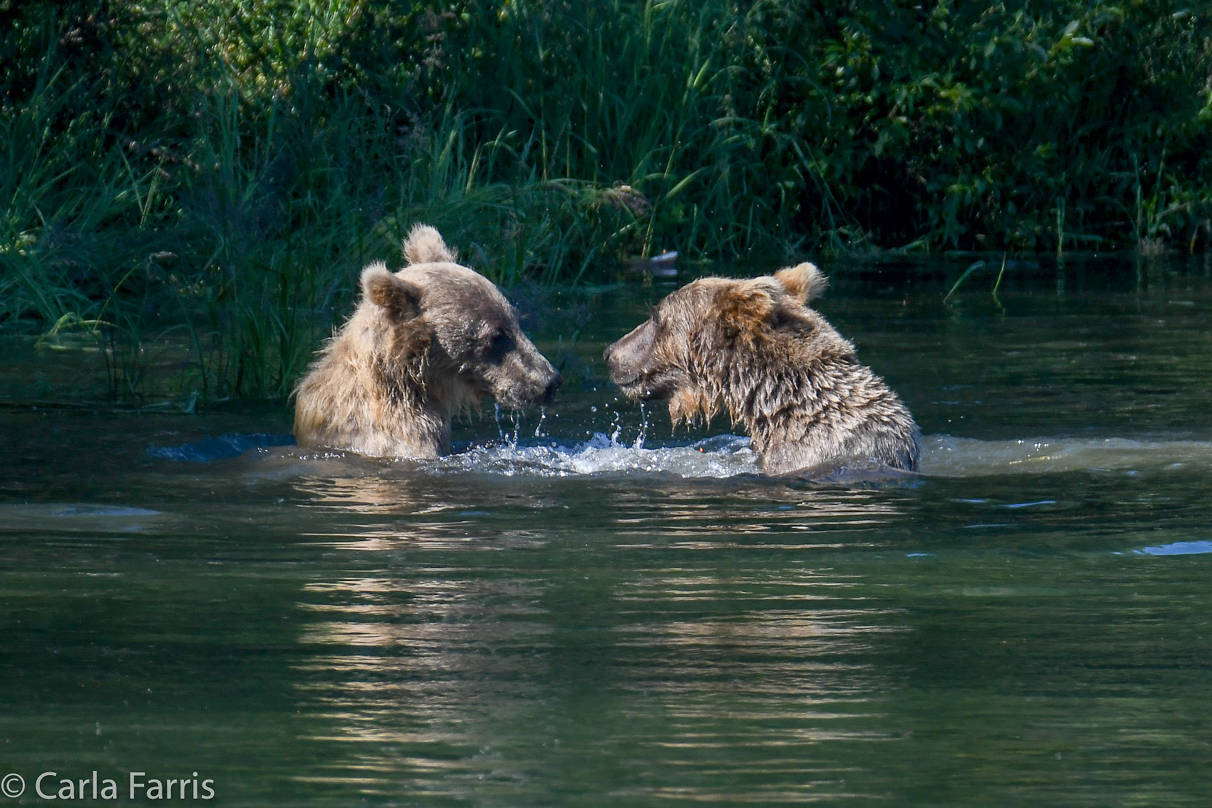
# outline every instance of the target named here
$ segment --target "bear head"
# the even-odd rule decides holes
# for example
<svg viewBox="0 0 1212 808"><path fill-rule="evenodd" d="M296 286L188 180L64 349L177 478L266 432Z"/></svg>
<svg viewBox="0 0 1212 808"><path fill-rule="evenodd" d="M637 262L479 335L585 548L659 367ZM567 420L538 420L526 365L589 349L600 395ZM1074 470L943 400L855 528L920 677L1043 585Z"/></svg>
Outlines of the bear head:
<svg viewBox="0 0 1212 808"><path fill-rule="evenodd" d="M387 350L381 369L399 389L410 389L451 410L477 405L487 395L509 409L551 402L561 381L560 375L523 332L514 309L493 282L461 264L432 226L414 226L403 246L410 265L393 274L382 262L368 266L361 275L362 299L355 317L369 323L375 339Z"/></svg>
<svg viewBox="0 0 1212 808"><path fill-rule="evenodd" d="M709 419L726 402L739 377L777 377L781 368L834 355L851 356L855 349L807 304L823 292L828 282L815 266L807 262L768 276L744 280L702 277L669 294L654 308L649 319L607 348L605 354L612 380L628 397L638 400L668 400L673 421L690 420L700 414Z"/></svg>

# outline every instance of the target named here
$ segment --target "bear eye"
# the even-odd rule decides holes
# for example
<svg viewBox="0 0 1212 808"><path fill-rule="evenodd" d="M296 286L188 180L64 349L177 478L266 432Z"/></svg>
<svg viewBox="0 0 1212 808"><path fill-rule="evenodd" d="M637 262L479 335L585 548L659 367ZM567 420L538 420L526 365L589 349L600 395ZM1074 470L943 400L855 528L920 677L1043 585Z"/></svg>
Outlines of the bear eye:
<svg viewBox="0 0 1212 808"><path fill-rule="evenodd" d="M492 337L488 343L485 352L486 356L490 361L497 362L501 361L515 346L516 342L514 338L508 331L502 330L498 330Z"/></svg>

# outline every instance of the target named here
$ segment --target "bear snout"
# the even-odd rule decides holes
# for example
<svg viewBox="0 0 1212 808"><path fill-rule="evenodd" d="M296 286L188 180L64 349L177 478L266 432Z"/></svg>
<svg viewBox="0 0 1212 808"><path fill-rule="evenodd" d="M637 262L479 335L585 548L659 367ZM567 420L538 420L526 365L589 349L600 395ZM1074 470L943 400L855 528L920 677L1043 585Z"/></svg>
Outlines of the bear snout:
<svg viewBox="0 0 1212 808"><path fill-rule="evenodd" d="M546 405L552 402L562 382L562 377L552 364L528 342L519 349L511 353L501 365L498 372L489 377L493 396L499 404L515 410L534 405Z"/></svg>
<svg viewBox="0 0 1212 808"><path fill-rule="evenodd" d="M556 370L553 376L549 382L539 402L543 405L551 404L554 400L556 394L562 383L562 375Z"/></svg>
<svg viewBox="0 0 1212 808"><path fill-rule="evenodd" d="M655 343L655 329L650 319L605 349L604 356L613 382L624 389L638 384L647 371L648 358L652 351Z"/></svg>
<svg viewBox="0 0 1212 808"><path fill-rule="evenodd" d="M611 381L615 384L626 389L639 384L643 374L637 367L628 366L624 358L617 349L618 343L607 348L604 357L607 363Z"/></svg>
<svg viewBox="0 0 1212 808"><path fill-rule="evenodd" d="M529 356L531 369L530 374L533 380L533 387L532 400L538 404L548 404L552 402L557 391L562 383L562 376L544 355L530 345L533 356Z"/></svg>

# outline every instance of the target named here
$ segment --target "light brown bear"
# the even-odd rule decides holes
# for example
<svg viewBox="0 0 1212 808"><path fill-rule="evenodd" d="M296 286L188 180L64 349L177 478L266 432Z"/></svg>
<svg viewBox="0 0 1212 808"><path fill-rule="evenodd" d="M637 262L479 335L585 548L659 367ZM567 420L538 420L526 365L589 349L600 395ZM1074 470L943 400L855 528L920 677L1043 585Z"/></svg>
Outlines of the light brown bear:
<svg viewBox="0 0 1212 808"><path fill-rule="evenodd" d="M478 407L485 395L512 409L551 401L560 383L560 375L522 332L515 311L494 284L476 272L456 263L456 256L434 228L420 224L412 229L402 248L410 266L392 274L382 262L368 265L361 274L362 297L357 309L324 349L296 390L295 437L300 446L348 449L369 456L432 458L451 451L451 416L462 409Z"/></svg>
<svg viewBox="0 0 1212 808"><path fill-rule="evenodd" d="M749 281L705 277L680 288L659 303L650 319L607 348L605 356L613 380L629 397L640 400L667 399L674 424L701 414L708 420L722 408L748 429L763 472L776 475L888 467L916 471L920 452L920 433L911 413L880 377L856 359L856 349L807 303L822 294L828 282L813 264L806 263Z"/></svg>

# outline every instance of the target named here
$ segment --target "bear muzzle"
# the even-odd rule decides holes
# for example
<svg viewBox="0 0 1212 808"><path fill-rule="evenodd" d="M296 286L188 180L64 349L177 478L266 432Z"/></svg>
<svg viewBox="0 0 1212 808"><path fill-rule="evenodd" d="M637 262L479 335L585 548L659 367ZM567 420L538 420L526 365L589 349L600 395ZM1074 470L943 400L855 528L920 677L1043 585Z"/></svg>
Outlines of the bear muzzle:
<svg viewBox="0 0 1212 808"><path fill-rule="evenodd" d="M652 320L648 320L605 349L604 358L609 369L612 382L619 386L629 397L648 397L648 393L643 389L655 343L655 327Z"/></svg>
<svg viewBox="0 0 1212 808"><path fill-rule="evenodd" d="M501 366L503 373L493 373L490 382L493 396L499 404L512 409L520 409L530 406L551 404L562 382L561 374L535 349L528 352L519 351L505 360Z"/></svg>
<svg viewBox="0 0 1212 808"><path fill-rule="evenodd" d="M554 371L547 384L542 395L537 399L536 403L542 405L547 405L553 402L556 394L562 383L562 376L558 371Z"/></svg>

